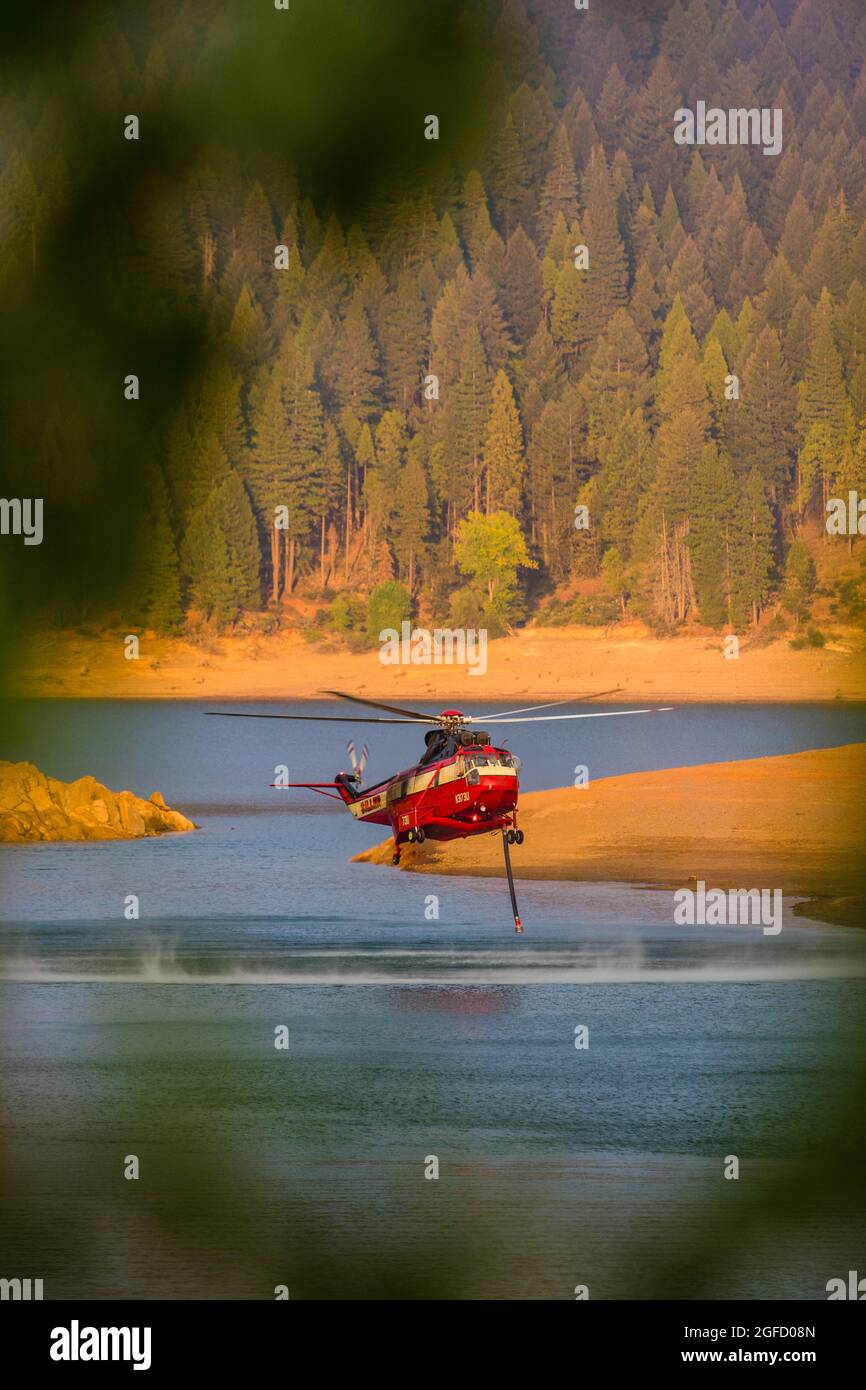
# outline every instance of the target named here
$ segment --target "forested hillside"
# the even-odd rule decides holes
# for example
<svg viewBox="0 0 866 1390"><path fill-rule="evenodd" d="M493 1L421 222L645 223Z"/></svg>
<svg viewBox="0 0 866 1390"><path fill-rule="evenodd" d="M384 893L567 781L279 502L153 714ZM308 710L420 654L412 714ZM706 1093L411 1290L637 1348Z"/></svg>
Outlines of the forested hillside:
<svg viewBox="0 0 866 1390"><path fill-rule="evenodd" d="M828 497L866 490L866 18L859 0L676 0L671 4L595 4L581 13L564 0L497 0L477 6L489 18L491 102L470 164L441 112L435 179L424 179L432 103L417 110L417 168L347 220L339 198L312 200L294 156L240 159L215 149L184 177L177 198L154 197L119 226L117 277L141 274L157 321L196 306L207 313L208 357L162 435L152 440L145 508L133 521L143 557L128 618L164 632L190 619L226 627L250 612L282 612L296 595L319 599L323 624L348 632L366 625L369 596L380 586L378 614L493 627L526 620L641 618L662 630L693 622L747 630L779 596L795 620L808 612L813 556ZM72 177L33 110L23 113L2 176L4 275L28 272ZM178 4L170 29L148 33L107 26L101 47L102 75L128 111L130 89L143 85L156 102L206 56L210 36L199 5ZM674 143L675 112L702 101L725 108L774 108L784 113L782 153L768 156L760 146L685 146Z"/></svg>

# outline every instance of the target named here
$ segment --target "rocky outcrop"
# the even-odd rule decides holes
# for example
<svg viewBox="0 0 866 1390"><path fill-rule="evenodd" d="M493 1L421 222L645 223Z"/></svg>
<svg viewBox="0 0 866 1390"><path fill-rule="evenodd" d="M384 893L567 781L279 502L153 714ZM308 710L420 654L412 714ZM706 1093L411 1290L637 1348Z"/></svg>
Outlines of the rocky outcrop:
<svg viewBox="0 0 866 1390"><path fill-rule="evenodd" d="M147 801L128 791L113 792L88 775L68 784L48 777L31 763L0 762L0 842L122 840L193 830L196 825L184 815L169 808L158 791Z"/></svg>

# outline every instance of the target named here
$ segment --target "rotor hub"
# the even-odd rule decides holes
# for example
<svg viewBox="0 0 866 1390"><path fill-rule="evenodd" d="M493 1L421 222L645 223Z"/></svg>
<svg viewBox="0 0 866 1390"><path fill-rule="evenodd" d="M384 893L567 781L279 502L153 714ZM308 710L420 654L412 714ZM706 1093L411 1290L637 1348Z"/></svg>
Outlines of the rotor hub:
<svg viewBox="0 0 866 1390"><path fill-rule="evenodd" d="M444 729L449 735L453 735L459 732L464 726L466 722L465 716L459 710L447 710L440 713L439 719Z"/></svg>

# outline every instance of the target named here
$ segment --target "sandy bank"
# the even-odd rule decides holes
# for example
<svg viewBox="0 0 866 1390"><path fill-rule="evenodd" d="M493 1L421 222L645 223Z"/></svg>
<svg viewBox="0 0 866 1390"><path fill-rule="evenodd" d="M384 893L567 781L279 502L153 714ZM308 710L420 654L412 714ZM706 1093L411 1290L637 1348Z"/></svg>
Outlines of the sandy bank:
<svg viewBox="0 0 866 1390"><path fill-rule="evenodd" d="M472 703L527 695L541 699L621 687L620 700L711 701L866 700L866 665L862 633L846 633L822 649L792 650L784 638L762 648L742 643L738 660L725 659L721 638L695 636L655 639L639 628L606 633L598 628L527 629L488 644L486 673L473 676L460 666L382 666L376 650L359 654L314 648L295 632L265 637L221 637L203 648L184 641L142 636L138 660L125 659L124 635L92 637L63 632L40 634L15 676L11 693L29 697L123 698L292 699L313 698L321 688L341 688L373 698L432 701L471 709Z"/></svg>
<svg viewBox="0 0 866 1390"><path fill-rule="evenodd" d="M813 915L844 923L861 920L866 891L864 783L866 779L866 743L790 755L611 777L583 787L524 794L520 797L519 820L527 841L511 853L516 878L612 881L671 886L688 885L701 878L709 886L722 888L779 887L787 894L808 896ZM503 875L501 837L492 835L443 845L407 846L401 867L411 871L488 876ZM390 863L391 840L355 857L361 862Z"/></svg>

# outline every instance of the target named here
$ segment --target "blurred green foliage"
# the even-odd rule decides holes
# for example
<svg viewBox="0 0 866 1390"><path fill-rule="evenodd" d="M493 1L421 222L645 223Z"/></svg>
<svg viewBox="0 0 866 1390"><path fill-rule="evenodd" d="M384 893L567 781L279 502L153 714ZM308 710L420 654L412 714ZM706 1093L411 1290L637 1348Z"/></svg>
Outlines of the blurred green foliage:
<svg viewBox="0 0 866 1390"><path fill-rule="evenodd" d="M52 3L6 9L0 22L0 165L4 166L3 213L0 219L0 424L4 441L4 495L45 498L45 539L41 546L5 543L0 551L0 662L5 673L16 642L45 617L69 626L123 607L135 589L141 552L140 518L171 421L192 381L222 365L226 346L215 342L209 307L190 292L182 194L199 175L217 181L231 219L233 186L258 169L282 195L286 212L300 182L319 210L349 214L408 193L417 179L446 185L477 136L497 76L485 3L467 6L458 0L407 0L385 6L374 0L293 0L288 11L239 2ZM424 140L424 117L434 111L441 121L440 141ZM141 382L139 401L124 399L124 380L132 372ZM124 139L124 119L139 116L139 140Z"/></svg>

